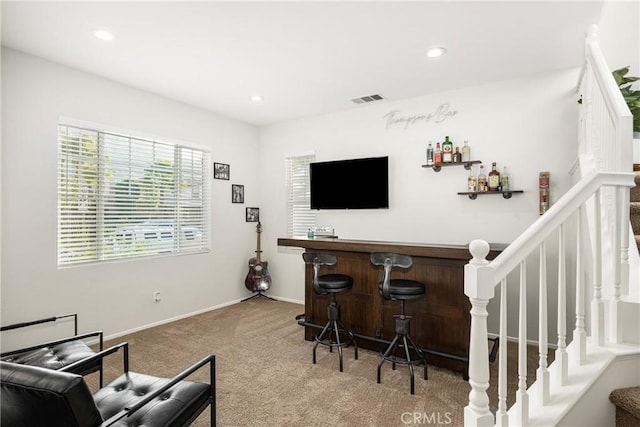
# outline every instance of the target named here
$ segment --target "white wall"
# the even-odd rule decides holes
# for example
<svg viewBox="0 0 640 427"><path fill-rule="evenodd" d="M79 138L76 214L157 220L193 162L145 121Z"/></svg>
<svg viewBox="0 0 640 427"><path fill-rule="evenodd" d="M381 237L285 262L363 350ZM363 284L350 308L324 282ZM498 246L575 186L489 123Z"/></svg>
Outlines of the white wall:
<svg viewBox="0 0 640 427"><path fill-rule="evenodd" d="M257 129L195 108L15 51L2 48L2 279L1 296L2 324L71 312L79 313L81 331L102 329L107 336L230 302L251 295L244 287L247 264L255 249L255 224L245 222L245 206L259 206L260 196L257 150ZM56 175L57 127L59 115L131 131L136 134L191 143L210 148L213 161L231 164L231 181L212 180L212 245L210 253L205 254L116 262L59 269L56 265ZM231 183L245 184L245 204L231 204ZM162 302L152 303L152 292L161 291ZM3 340L3 350L17 343L8 338Z"/></svg>
<svg viewBox="0 0 640 427"><path fill-rule="evenodd" d="M390 208L386 210L344 211L318 211L318 225L332 225L340 238L384 240L403 242L466 244L475 238L492 242L509 243L539 217L538 172L551 172L551 202L557 200L571 185L569 172L577 154L577 96L575 91L578 69L572 69L404 100L382 102L355 107L340 113L298 120L262 128L260 132L260 158L275 172L264 173L261 180L262 204L265 226L265 256L269 261L276 294L304 300L304 272L299 252L277 247L277 238L286 236L284 157L288 155L315 151L318 161L359 157L388 155L390 164ZM487 168L495 160L500 170L506 164L511 172L513 188L525 191L507 200L495 195L480 196L475 201L455 193L465 191L468 172L461 167L448 167L437 173L421 166L425 161L425 150L429 140L442 141L446 134L460 147L466 138L470 143L472 159L482 160ZM394 109L405 115L420 115L430 113L445 102L458 114L440 123L422 121L407 127L397 126L386 127L385 115ZM535 286L531 286L532 313L537 299ZM537 268L531 267L529 272L535 278ZM531 322L531 332L537 329L537 322Z"/></svg>
<svg viewBox="0 0 640 427"><path fill-rule="evenodd" d="M634 1L609 1L604 3L598 30L599 42L605 58L612 71L626 66L630 66L629 76L640 76L640 2Z"/></svg>

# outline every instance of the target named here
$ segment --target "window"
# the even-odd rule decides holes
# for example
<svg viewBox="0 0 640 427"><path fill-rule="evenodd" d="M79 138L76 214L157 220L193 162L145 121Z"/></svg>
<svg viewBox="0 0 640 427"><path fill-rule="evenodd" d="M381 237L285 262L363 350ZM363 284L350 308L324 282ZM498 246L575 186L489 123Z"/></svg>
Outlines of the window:
<svg viewBox="0 0 640 427"><path fill-rule="evenodd" d="M299 237L306 236L308 229L316 226L316 211L310 209L310 181L309 166L315 159L315 155L310 155L294 156L286 158L287 190L287 233L289 237Z"/></svg>
<svg viewBox="0 0 640 427"><path fill-rule="evenodd" d="M209 247L209 187L210 165L208 152L176 144L134 137L101 130L59 125L58 130L58 222L57 261L59 266L166 254L181 254L207 252Z"/></svg>

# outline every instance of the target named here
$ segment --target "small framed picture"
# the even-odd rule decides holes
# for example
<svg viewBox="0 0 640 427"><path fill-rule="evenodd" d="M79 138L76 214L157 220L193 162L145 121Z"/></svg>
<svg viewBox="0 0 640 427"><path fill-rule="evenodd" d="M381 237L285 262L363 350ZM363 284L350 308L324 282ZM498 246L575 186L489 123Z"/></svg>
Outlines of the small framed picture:
<svg viewBox="0 0 640 427"><path fill-rule="evenodd" d="M255 207L247 207L246 210L246 222L259 222L259 208Z"/></svg>
<svg viewBox="0 0 640 427"><path fill-rule="evenodd" d="M232 184L232 203L244 203L244 185L242 185Z"/></svg>
<svg viewBox="0 0 640 427"><path fill-rule="evenodd" d="M214 163L214 179L230 180L230 165L226 164L218 163Z"/></svg>

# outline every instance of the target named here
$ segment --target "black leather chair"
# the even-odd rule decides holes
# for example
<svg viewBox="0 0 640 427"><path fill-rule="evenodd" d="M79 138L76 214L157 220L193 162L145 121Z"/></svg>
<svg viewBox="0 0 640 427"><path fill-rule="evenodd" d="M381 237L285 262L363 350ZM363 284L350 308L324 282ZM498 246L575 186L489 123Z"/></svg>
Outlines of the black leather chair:
<svg viewBox="0 0 640 427"><path fill-rule="evenodd" d="M381 367L385 360L392 361L392 369L396 369L396 364L406 364L409 368L411 381L410 386L411 394L414 394L414 364L420 363L424 364L424 379L427 380L427 365L425 353L414 342L410 336L410 316L405 316L405 301L413 300L422 298L425 293L425 285L415 280L396 278L391 278L392 268L402 268L406 269L412 266L412 258L408 255L389 253L372 253L369 258L374 266L383 266L383 277L378 286L380 295L386 300L400 301L400 314L395 316L395 336L386 349L380 353L377 371L377 382L381 383ZM404 350L404 358L397 357L396 353L399 348ZM411 355L412 351L417 355L418 359L412 359Z"/></svg>
<svg viewBox="0 0 640 427"><path fill-rule="evenodd" d="M124 357L124 373L108 385L92 395L83 377L66 371L75 368L72 364L57 371L33 366L0 361L0 421L3 426L34 426L63 427L74 426L85 427L118 425L122 426L173 427L190 425L207 407L211 406L211 427L216 424L215 402L215 356L209 355L172 378L162 378L128 371L128 343L122 343L90 357L100 359L123 348ZM210 383L187 381L187 377L205 365L209 365Z"/></svg>
<svg viewBox="0 0 640 427"><path fill-rule="evenodd" d="M78 335L78 326L77 313L56 316L25 322L17 323L1 327L0 332L8 331L51 322L55 322L59 320L73 318L74 322L74 336L51 341L28 347L0 353L0 361L4 361L57 370L80 361L97 353L84 342L91 340L99 340L99 351L103 351L103 331L96 331ZM99 385L103 386L103 374L102 359L97 359L90 362L76 364L72 372L83 376L99 371Z"/></svg>
<svg viewBox="0 0 640 427"><path fill-rule="evenodd" d="M320 295L331 295L331 301L328 307L327 312L328 321L320 333L314 337L313 356L313 363L316 364L316 351L319 344L323 345L328 347L330 352L336 347L339 354L339 366L340 372L343 372L343 353L342 348L354 344L355 359L358 360L358 352L357 343L353 334L343 324L340 317L340 307L337 303L336 298L337 293L349 291L353 286L353 278L348 275L336 273L319 274L321 265L331 266L336 264L337 260L335 255L325 253L305 252L303 255L304 262L313 266L313 286L316 293ZM340 335L346 338L341 340Z"/></svg>

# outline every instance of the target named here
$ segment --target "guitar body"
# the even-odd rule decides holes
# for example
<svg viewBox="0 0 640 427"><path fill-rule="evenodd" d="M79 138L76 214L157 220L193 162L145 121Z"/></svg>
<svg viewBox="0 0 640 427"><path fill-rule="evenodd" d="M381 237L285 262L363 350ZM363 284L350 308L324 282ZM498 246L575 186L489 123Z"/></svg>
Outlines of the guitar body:
<svg viewBox="0 0 640 427"><path fill-rule="evenodd" d="M256 229L257 233L257 244L256 257L251 258L248 263L249 267L248 273L245 279L245 287L252 292L262 292L268 290L271 284L271 278L268 269L268 262L264 261L261 261L260 256L261 252L260 245L261 224L259 222Z"/></svg>
<svg viewBox="0 0 640 427"><path fill-rule="evenodd" d="M268 262L264 261L259 263L256 257L249 259L249 270L245 280L245 287L252 292L265 291L269 289L271 284L271 278L268 269Z"/></svg>

